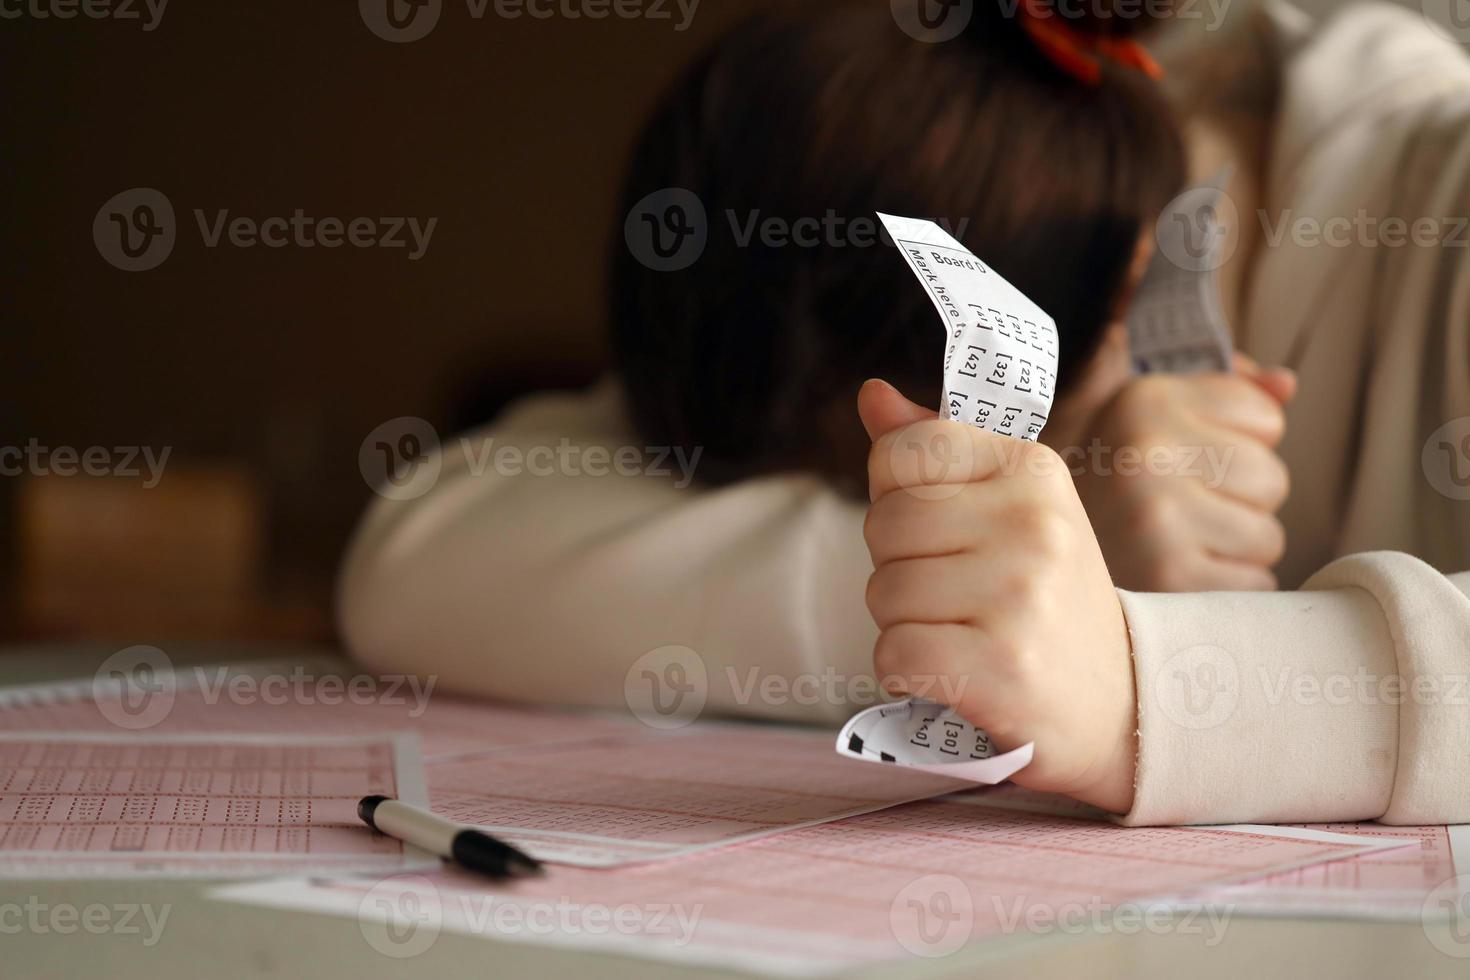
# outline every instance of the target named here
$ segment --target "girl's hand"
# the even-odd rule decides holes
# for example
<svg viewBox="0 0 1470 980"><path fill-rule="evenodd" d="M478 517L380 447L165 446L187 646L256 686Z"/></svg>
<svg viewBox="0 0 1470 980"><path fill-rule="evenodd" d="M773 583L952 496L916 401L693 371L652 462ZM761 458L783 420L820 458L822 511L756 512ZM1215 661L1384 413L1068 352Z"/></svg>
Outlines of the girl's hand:
<svg viewBox="0 0 1470 980"><path fill-rule="evenodd" d="M1289 492L1288 470L1274 451L1285 431L1283 407L1296 393L1295 376L1284 370L1262 370L1247 358L1237 357L1237 374L1147 375L1129 381L1095 418L1088 445L1063 450L1118 587L1138 591L1171 592L1226 590L1272 591L1277 583L1271 569L1281 558L1286 546L1285 530L1275 515Z"/></svg>
<svg viewBox="0 0 1470 980"><path fill-rule="evenodd" d="M1048 448L935 417L885 383L870 380L859 394L859 412L873 442L869 458L871 504L864 531L875 568L867 592L868 606L881 632L875 651L875 670L893 693L915 693L948 703L1007 749L1034 740L1036 758L1014 781L1035 789L1061 793L1121 813L1131 808L1135 759L1135 702L1129 640L1120 604L1089 521L1062 460Z"/></svg>

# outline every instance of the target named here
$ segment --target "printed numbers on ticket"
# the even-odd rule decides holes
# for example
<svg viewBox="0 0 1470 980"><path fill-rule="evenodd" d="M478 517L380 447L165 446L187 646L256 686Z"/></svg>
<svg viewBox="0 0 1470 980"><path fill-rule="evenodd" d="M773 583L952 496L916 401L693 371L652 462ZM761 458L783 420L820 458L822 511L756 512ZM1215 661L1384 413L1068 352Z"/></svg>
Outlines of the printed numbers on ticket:
<svg viewBox="0 0 1470 980"><path fill-rule="evenodd" d="M1046 422L1052 406L1058 361L1058 337L1054 321L1043 310L933 222L880 214L880 219L940 314L946 334L943 409L950 419L1008 436L1035 441ZM902 766L982 784L1000 783L1031 762L1033 743L999 753L988 735L943 706L920 698L870 708L851 718L838 735L837 753L860 760Z"/></svg>
<svg viewBox="0 0 1470 980"><path fill-rule="evenodd" d="M947 341L944 360L944 410L949 418L1001 434L1034 441L1046 423L1053 399L1058 359L1058 338L1054 321L1034 303L932 221L878 215L943 320Z"/></svg>

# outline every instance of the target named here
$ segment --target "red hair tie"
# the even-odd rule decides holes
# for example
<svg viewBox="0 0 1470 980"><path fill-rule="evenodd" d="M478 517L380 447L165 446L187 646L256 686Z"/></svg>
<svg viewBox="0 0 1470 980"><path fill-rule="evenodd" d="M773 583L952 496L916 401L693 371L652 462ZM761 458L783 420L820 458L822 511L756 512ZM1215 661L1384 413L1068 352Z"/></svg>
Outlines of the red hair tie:
<svg viewBox="0 0 1470 980"><path fill-rule="evenodd" d="M1038 49L1059 68L1071 76L1091 86L1099 86L1101 79L1101 56L1122 65L1137 70L1156 80L1163 77L1163 70L1137 41L1090 34L1074 27L1049 8L1051 0L1021 0L1018 10L1021 25Z"/></svg>

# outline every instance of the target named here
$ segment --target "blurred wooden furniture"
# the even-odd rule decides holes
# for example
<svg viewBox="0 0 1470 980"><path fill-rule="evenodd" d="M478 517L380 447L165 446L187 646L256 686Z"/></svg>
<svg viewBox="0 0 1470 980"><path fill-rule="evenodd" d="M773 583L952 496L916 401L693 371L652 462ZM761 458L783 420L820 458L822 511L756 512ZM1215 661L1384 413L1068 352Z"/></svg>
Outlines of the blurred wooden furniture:
<svg viewBox="0 0 1470 980"><path fill-rule="evenodd" d="M46 474L24 476L16 494L17 581L13 603L20 635L108 637L136 641L167 638L321 638L330 634L326 589L300 590L285 599L268 594L265 575L266 523L260 488L247 467L232 465L169 463L162 478Z"/></svg>

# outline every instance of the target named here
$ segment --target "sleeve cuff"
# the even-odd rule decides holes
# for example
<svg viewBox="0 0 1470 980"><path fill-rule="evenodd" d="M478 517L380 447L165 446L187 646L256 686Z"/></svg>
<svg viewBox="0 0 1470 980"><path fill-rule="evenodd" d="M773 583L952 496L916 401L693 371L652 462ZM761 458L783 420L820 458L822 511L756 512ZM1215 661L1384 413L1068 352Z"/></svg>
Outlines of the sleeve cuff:
<svg viewBox="0 0 1470 980"><path fill-rule="evenodd" d="M1394 551L1359 554L1334 562L1308 581L1305 588L1353 591L1370 594L1379 607L1396 654L1399 683L1395 702L1398 718L1397 761L1389 804L1377 817L1385 823L1413 825L1455 823L1470 821L1470 764L1466 761L1470 740L1470 598L1466 597L1467 576L1446 576L1416 557Z"/></svg>
<svg viewBox="0 0 1470 980"><path fill-rule="evenodd" d="M1376 597L1361 587L1328 588L1323 591L1266 593L1150 594L1119 592L1132 640L1138 711L1138 755L1133 809L1118 820L1128 825L1258 822L1338 822L1379 818L1389 808L1397 765L1399 721L1397 665L1388 623Z"/></svg>

